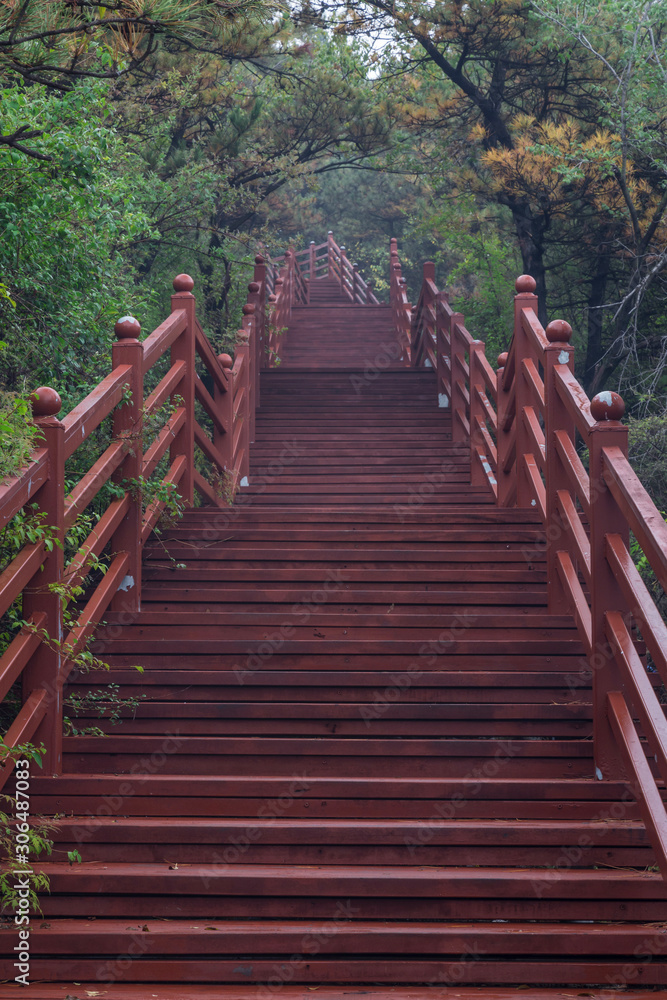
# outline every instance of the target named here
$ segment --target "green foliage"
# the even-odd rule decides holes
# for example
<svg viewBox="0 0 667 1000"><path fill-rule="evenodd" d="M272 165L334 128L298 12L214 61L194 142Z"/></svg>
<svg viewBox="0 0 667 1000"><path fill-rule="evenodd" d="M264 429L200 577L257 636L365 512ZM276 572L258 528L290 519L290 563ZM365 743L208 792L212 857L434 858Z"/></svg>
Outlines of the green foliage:
<svg viewBox="0 0 667 1000"><path fill-rule="evenodd" d="M32 454L42 434L33 423L30 403L25 395L0 391L0 483L13 476L30 461Z"/></svg>
<svg viewBox="0 0 667 1000"><path fill-rule="evenodd" d="M17 823L16 814L22 812L14 796L0 795L0 801L4 804L0 811L0 861L5 862L0 869L0 912L16 913L19 898L16 875L29 882L27 900L32 912L41 912L39 893L48 890L49 883L46 875L35 871L30 859L52 853L53 842L49 835L55 827L39 818L35 823ZM16 765L18 779L28 776L30 762L36 763L41 768L45 748L28 743L15 747L8 747L0 736L0 767L5 768L10 765ZM26 851L17 851L16 832L21 832L25 837Z"/></svg>
<svg viewBox="0 0 667 1000"><path fill-rule="evenodd" d="M0 92L5 127L13 128L26 121L42 130L38 148L49 160L27 160L20 153L0 145L0 273L16 305L0 298L0 316L5 330L1 372L6 388L14 389L27 377L33 385L53 381L67 404L68 393L78 400L89 383L108 362L111 329L118 313L139 307L141 302L124 259L123 247L151 233L151 223L138 198L136 179L137 159L113 129L102 84L87 82L60 98L37 86L24 91L16 85Z"/></svg>
<svg viewBox="0 0 667 1000"><path fill-rule="evenodd" d="M667 414L639 419L629 418L629 457L634 469L657 506L661 510L667 510Z"/></svg>
<svg viewBox="0 0 667 1000"><path fill-rule="evenodd" d="M461 194L451 199L445 198L424 213L417 230L429 234L439 248L435 255L436 262L441 261L448 269L448 276L439 284L450 291L450 303L453 310L463 312L467 328L473 337L485 341L487 357L493 366L499 352L507 349L513 332L513 309L510 291L520 266L516 250L508 236L508 220L479 206L471 195Z"/></svg>

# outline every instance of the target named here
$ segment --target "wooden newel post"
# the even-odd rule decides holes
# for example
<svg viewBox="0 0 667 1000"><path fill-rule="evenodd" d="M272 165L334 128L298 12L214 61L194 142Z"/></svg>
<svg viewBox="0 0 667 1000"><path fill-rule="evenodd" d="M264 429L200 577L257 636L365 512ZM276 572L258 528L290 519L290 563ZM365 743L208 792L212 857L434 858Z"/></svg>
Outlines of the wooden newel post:
<svg viewBox="0 0 667 1000"><path fill-rule="evenodd" d="M625 546L629 548L629 532L627 522L606 484L603 475L603 452L605 448L618 447L627 457L628 447L628 428L619 422L625 411L623 400L616 392L599 392L591 402L591 415L596 421L589 434L589 466L591 514L590 520L592 647L588 663L592 672L594 723L594 749L597 778L609 778L618 774L623 765L607 715L607 692L623 690L622 679L606 637L605 626L605 612L624 609L626 604L606 557L606 535L619 534Z"/></svg>
<svg viewBox="0 0 667 1000"><path fill-rule="evenodd" d="M356 262L351 266L353 267L352 282L352 299L355 304L357 301L357 297L360 288L359 275L358 269L360 265Z"/></svg>
<svg viewBox="0 0 667 1000"><path fill-rule="evenodd" d="M255 264L253 280L259 287L256 299L250 300L255 302L256 308L256 353L257 361L256 365L257 377L256 394L257 406L260 406L259 372L261 368L265 367L265 360L267 352L266 305L266 274L267 268L263 257L258 254L255 258ZM290 254L290 263L292 263L292 255Z"/></svg>
<svg viewBox="0 0 667 1000"><path fill-rule="evenodd" d="M316 277L316 246L315 241L311 241L309 245L309 277L311 282L314 282Z"/></svg>
<svg viewBox="0 0 667 1000"><path fill-rule="evenodd" d="M450 354L452 426L452 441L460 445L467 444L465 427L458 415L467 416L467 404L463 382L463 366L465 359L465 347L457 332L457 326L464 326L464 317L462 313L452 313L450 319L450 330L449 334L450 346Z"/></svg>
<svg viewBox="0 0 667 1000"><path fill-rule="evenodd" d="M537 314L538 299L534 293L536 286L536 280L530 275L520 275L515 282L516 293L514 300L514 346L515 368L516 430L516 448L517 506L530 508L533 497L532 487L524 461L524 455L531 451L531 441L524 417L524 408L531 404L530 389L524 376L523 363L530 355L530 348L528 337L523 328L522 312L529 308Z"/></svg>
<svg viewBox="0 0 667 1000"><path fill-rule="evenodd" d="M449 303L449 296L447 292L439 292L434 304L435 312L435 341L438 399L439 407L451 410L451 374L447 379L450 351L442 321L443 312L440 308L440 303Z"/></svg>
<svg viewBox="0 0 667 1000"><path fill-rule="evenodd" d="M328 230L327 237L327 276L330 277L334 274L334 261L333 232Z"/></svg>
<svg viewBox="0 0 667 1000"><path fill-rule="evenodd" d="M290 249L286 255L287 273L288 283L287 285L288 295L286 303L286 313L287 319L291 318L292 310L296 295L296 275L297 261L295 249ZM285 325L289 325L288 321Z"/></svg>
<svg viewBox="0 0 667 1000"><path fill-rule="evenodd" d="M195 299L192 293L194 281L188 274L179 274L174 280L173 285L175 293L171 298L171 311L184 310L186 314L186 327L173 345L171 351L171 364L183 360L186 366L185 374L172 396L172 403L178 405L175 398L181 396L185 410L185 422L170 448L170 463L174 461L178 455L184 455L186 459L186 470L179 484L179 492L187 505L191 507L194 502L194 415L195 391Z"/></svg>
<svg viewBox="0 0 667 1000"><path fill-rule="evenodd" d="M435 327L431 328L431 321L428 314L430 309L435 310L436 302L431 288L427 282L431 282L435 283L435 262L428 261L423 264L423 315L422 322L430 334L432 328L435 333ZM437 354L435 366L437 370ZM436 342L435 347L437 353L437 343ZM428 358L426 358L426 363L428 366Z"/></svg>
<svg viewBox="0 0 667 1000"><path fill-rule="evenodd" d="M143 347L138 338L142 327L133 316L124 316L115 325L114 331L117 340L112 349L112 360L113 368L123 365L131 365L129 398L116 407L113 416L113 435L115 439L126 441L128 450L125 458L113 477L114 482L130 484L127 488L129 507L126 515L111 539L111 550L113 554L125 551L129 556L128 568L120 589L112 598L110 609L115 612L137 613L141 606L141 581L142 573L141 540L143 514L140 481L143 469L143 448L142 435L143 413Z"/></svg>
<svg viewBox="0 0 667 1000"><path fill-rule="evenodd" d="M470 404L469 410L470 440L471 486L486 486L488 481L484 470L476 458L475 453L478 445L484 446L484 440L479 428L480 422L485 423L486 416L483 406L476 392L477 388L483 392L484 386L480 356L484 355L485 345L481 340L474 340L469 348L469 382Z"/></svg>
<svg viewBox="0 0 667 1000"><path fill-rule="evenodd" d="M224 393L215 381L214 388L214 399L217 411L220 415L225 430L222 432L214 425L214 443L223 457L226 472L232 472L233 446L233 384L231 372L233 365L233 359L228 353L218 354L218 360L225 373L227 384L227 389Z"/></svg>
<svg viewBox="0 0 667 1000"><path fill-rule="evenodd" d="M254 306L254 313L252 314L253 330L250 343L253 356L252 362L253 378L253 435L252 439L254 442L254 411L260 406L260 370L262 366L263 350L263 343L264 311L262 301L262 284L256 280L248 284L248 302Z"/></svg>
<svg viewBox="0 0 667 1000"><path fill-rule="evenodd" d="M31 741L36 745L44 744L46 748L44 773L59 774L62 770L62 652L57 644L63 641L63 608L60 594L53 592L49 587L62 583L64 560L64 426L57 417L62 405L58 393L50 387L41 387L32 394L33 416L44 437L38 447L46 447L48 454L48 479L34 495L33 501L46 516L44 521L54 542L53 548L47 554L42 568L32 577L24 591L22 612L25 620L33 620L55 643L44 640L29 661L22 674L22 691L24 705L33 691L42 688L47 691L47 712Z"/></svg>
<svg viewBox="0 0 667 1000"><path fill-rule="evenodd" d="M511 506L514 500L515 478L510 467L513 444L511 434L505 430L506 424L510 418L511 398L504 388L505 367L509 357L508 352L503 352L498 356L497 363L497 440L498 463L497 474L497 481L498 491L497 502L500 507Z"/></svg>
<svg viewBox="0 0 667 1000"><path fill-rule="evenodd" d="M256 387L259 374L256 363L257 359L256 348L257 333L256 322L256 308L254 302L246 302L241 310L244 317L243 326L247 336L248 354L247 361L248 365L247 390L247 412L249 443L255 442ZM253 282L248 288L254 295Z"/></svg>
<svg viewBox="0 0 667 1000"><path fill-rule="evenodd" d="M346 248L342 245L340 248L340 277L341 291L345 292L345 275L347 262L346 253Z"/></svg>
<svg viewBox="0 0 667 1000"><path fill-rule="evenodd" d="M565 548L563 534L565 528L559 512L558 493L570 492L569 478L560 458L556 445L557 433L568 438L575 445L575 424L556 389L555 377L557 368L563 366L574 373L574 348L569 342L573 329L564 320L553 320L546 328L545 333L550 345L545 349L544 364L545 417L546 464L545 469L546 503L546 544L549 611L553 614L566 614L570 607L570 601L565 592L557 566L557 552Z"/></svg>

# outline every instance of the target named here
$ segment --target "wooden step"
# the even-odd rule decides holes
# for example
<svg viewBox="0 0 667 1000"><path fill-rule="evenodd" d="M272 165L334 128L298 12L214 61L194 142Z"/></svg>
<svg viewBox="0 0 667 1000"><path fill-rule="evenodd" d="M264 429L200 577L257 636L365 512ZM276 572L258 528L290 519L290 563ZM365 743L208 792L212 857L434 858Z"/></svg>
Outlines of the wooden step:
<svg viewBox="0 0 667 1000"><path fill-rule="evenodd" d="M465 974L461 966L470 961L473 956L463 955L460 962L447 971L442 970L429 986L398 986L348 985L344 987L321 985L317 987L318 1000L443 1000L454 997L458 1000L525 1000L527 995L532 1000L572 1000L573 993L566 988L533 988L527 993L525 984L517 987L510 986L470 987L461 985ZM105 1000L184 1000L183 986L153 982L140 984L124 983L106 980L100 990L100 980L75 984L34 982L30 983L30 997L34 1000L86 1000L102 992ZM259 991L257 987L240 984L231 986L187 983L187 1000L268 1000L278 994L282 1000L311 1000L313 987L293 985L278 976ZM667 992L651 987L643 988L635 986L622 992L623 1000L667 1000ZM616 993L607 986L600 989L593 987L586 990L586 1000L608 1000ZM25 996L25 987L12 983L3 987L8 1000Z"/></svg>
<svg viewBox="0 0 667 1000"><path fill-rule="evenodd" d="M317 305L295 308L278 369L263 371L249 479L231 508L196 508L145 548L143 611L131 617L109 613L92 649L111 665L106 681L139 702L116 725L85 708L76 721L108 729L108 735L66 737L64 776L32 775L31 808L59 817L54 856L43 863L52 891L42 896L43 919L33 921L31 976L60 981L36 1000L103 995L111 1000L301 1000L316 991L325 1000L518 1000L608 999L617 985L630 1000L667 997L651 989L667 985L667 894L629 786L595 780L591 735L591 678L572 619L548 614L543 534L536 510L498 509L488 488L470 489L469 449L453 441L450 411L438 406L436 372L400 369L388 306L365 310L335 302L340 290L320 284ZM101 685L99 677L80 674L70 687L80 695ZM68 849L79 849L83 863L70 867L64 859Z"/></svg>

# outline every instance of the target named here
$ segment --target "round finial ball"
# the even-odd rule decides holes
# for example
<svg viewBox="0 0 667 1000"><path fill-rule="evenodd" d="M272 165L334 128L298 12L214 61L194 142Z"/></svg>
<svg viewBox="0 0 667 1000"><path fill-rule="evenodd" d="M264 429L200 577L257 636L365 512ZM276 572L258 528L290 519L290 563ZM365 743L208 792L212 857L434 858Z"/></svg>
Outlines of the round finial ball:
<svg viewBox="0 0 667 1000"><path fill-rule="evenodd" d="M499 354L497 360L497 364L499 368L503 368L506 366L509 356L508 352L503 352Z"/></svg>
<svg viewBox="0 0 667 1000"><path fill-rule="evenodd" d="M625 412L625 405L623 400L618 393L611 391L604 391L595 395L591 401L590 408L591 414L595 420L599 422L611 420L612 421L617 421L621 419Z"/></svg>
<svg viewBox="0 0 667 1000"><path fill-rule="evenodd" d="M271 293L268 298L269 303L275 303L276 301L276 295L272 293Z"/></svg>
<svg viewBox="0 0 667 1000"><path fill-rule="evenodd" d="M190 276L184 273L177 275L173 281L173 287L176 292L191 292L194 286L194 279Z"/></svg>
<svg viewBox="0 0 667 1000"><path fill-rule="evenodd" d="M399 257L398 256L398 252L397 249L392 249L390 253L390 257L395 258Z"/></svg>
<svg viewBox="0 0 667 1000"><path fill-rule="evenodd" d="M261 286L259 282L252 281L254 282L249 283L248 288L249 293L255 293L260 291Z"/></svg>
<svg viewBox="0 0 667 1000"><path fill-rule="evenodd" d="M138 320L134 317L130 315L122 316L115 324L114 329L115 335L118 340L131 339L137 339L141 331L141 326Z"/></svg>
<svg viewBox="0 0 667 1000"><path fill-rule="evenodd" d="M398 284L404 287L407 283L407 279L404 277L402 277L398 279Z"/></svg>
<svg viewBox="0 0 667 1000"><path fill-rule="evenodd" d="M34 417L43 417L54 416L59 413L62 405L62 401L57 391L49 387L40 387L31 394L32 413Z"/></svg>
<svg viewBox="0 0 667 1000"><path fill-rule="evenodd" d="M264 258L261 254L257 254L254 259L256 264L260 265L264 263Z"/></svg>
<svg viewBox="0 0 667 1000"><path fill-rule="evenodd" d="M572 334L572 328L565 320L552 320L547 326L545 331L547 339L552 343L557 342L568 342Z"/></svg>
<svg viewBox="0 0 667 1000"><path fill-rule="evenodd" d="M231 356L226 353L218 355L218 360L224 369L231 369L233 366L233 360Z"/></svg>
<svg viewBox="0 0 667 1000"><path fill-rule="evenodd" d="M535 292L536 286L536 281L532 276L523 274L516 279L515 288L517 293L531 293Z"/></svg>
<svg viewBox="0 0 667 1000"><path fill-rule="evenodd" d="M246 303L242 308L242 312L244 316L254 315L255 310L255 305L251 303Z"/></svg>

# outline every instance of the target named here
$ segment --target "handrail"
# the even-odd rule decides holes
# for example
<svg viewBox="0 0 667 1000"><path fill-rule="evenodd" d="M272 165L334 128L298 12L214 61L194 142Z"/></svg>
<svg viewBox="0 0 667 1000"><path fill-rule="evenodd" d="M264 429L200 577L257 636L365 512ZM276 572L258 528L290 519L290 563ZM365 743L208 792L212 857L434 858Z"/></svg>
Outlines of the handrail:
<svg viewBox="0 0 667 1000"><path fill-rule="evenodd" d="M335 278L338 282L342 292L352 303L362 305L380 305L379 301L373 291L372 282L364 280L360 273L358 264L349 262L345 247L337 244L331 231L327 235L327 243L317 246L312 241L309 248L308 268L309 282L309 292L313 282L324 277Z"/></svg>
<svg viewBox="0 0 667 1000"><path fill-rule="evenodd" d="M0 691L3 695L21 677L24 703L4 739L8 746L29 738L46 746L45 766L50 774L62 770L62 691L74 659L108 610L121 623L131 622L141 610L142 552L167 502L163 491L177 491L186 507L193 505L195 489L205 501L222 507L238 488L249 483L249 447L254 437L254 418L259 399L259 374L267 332L288 315L293 293L293 265L289 258L282 270L285 292L267 296L269 264L257 256L235 354L217 356L196 319L193 280L183 273L175 279L170 314L143 342L139 342L140 324L131 316L116 323L111 372L62 420L57 417L62 406L57 391L44 386L32 394L34 419L42 434L38 447L23 472L0 487L0 524L4 525L29 504L44 513L49 536L44 541L24 546L0 575L0 607L5 611L22 594L24 625L0 659ZM76 554L65 565L64 544L66 531L112 478L124 491L109 502ZM108 415L113 422L112 441L65 496L65 463ZM107 550L111 556L110 568L92 587L73 627L64 636L63 605L88 575L91 559ZM170 399L172 409L144 451L144 421ZM151 393L145 397L144 377L169 349L171 365ZM156 497L143 512L142 485L163 463L167 464ZM212 467L216 479L227 483L218 490L194 467L196 447ZM0 777L1 788L13 768L7 761ZM210 419L211 433L202 425L199 411Z"/></svg>
<svg viewBox="0 0 667 1000"><path fill-rule="evenodd" d="M490 490L498 506L530 508L539 514L544 528L544 543L524 552L527 560L546 552L549 610L555 614L572 613L584 646L592 680L596 777L613 780L628 776L664 876L667 880L667 815L649 760L655 760L663 780L667 783L667 726L664 713L632 636L638 629L662 679L667 685L667 628L629 553L629 534L633 533L663 589L667 591L667 525L627 460L627 428L619 422L625 407L618 393L601 392L590 401L575 376L570 325L557 319L543 329L538 319L534 278L524 274L517 279L514 303L514 332L509 350L500 354L495 376L485 356L484 344L471 338L460 315L453 312L434 282L434 264L425 263L423 284L415 307L408 303L395 240L390 241L391 304L395 331L412 367L435 367L440 405L451 410L453 440L470 456L472 485ZM576 442L589 451L588 470L581 461Z"/></svg>

